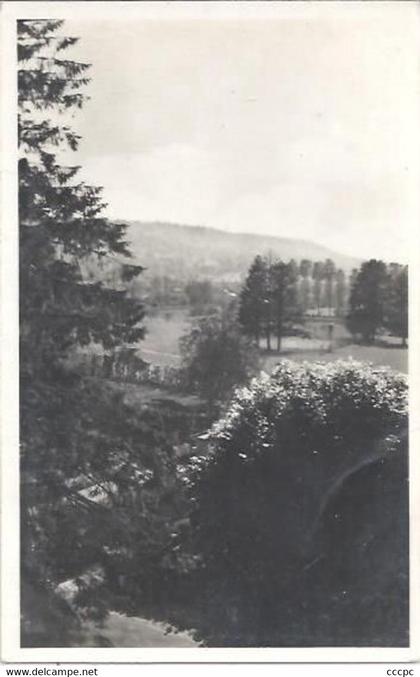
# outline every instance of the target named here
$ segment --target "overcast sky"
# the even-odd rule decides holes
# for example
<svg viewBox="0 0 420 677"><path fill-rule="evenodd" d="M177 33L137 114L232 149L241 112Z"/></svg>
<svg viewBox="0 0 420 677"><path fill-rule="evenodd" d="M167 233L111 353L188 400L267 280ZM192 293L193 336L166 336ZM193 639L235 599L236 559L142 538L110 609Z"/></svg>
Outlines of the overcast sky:
<svg viewBox="0 0 420 677"><path fill-rule="evenodd" d="M418 120L416 67L417 3L364 3L355 11L348 7L358 3L324 3L319 12L279 13L278 19L242 20L107 20L68 20L66 32L80 36L80 42L70 56L92 63L89 103L74 121L84 137L78 154L86 180L103 187L109 216L125 219L158 220L309 239L349 254L405 260L407 256L407 228L414 227L413 186L417 180Z"/></svg>

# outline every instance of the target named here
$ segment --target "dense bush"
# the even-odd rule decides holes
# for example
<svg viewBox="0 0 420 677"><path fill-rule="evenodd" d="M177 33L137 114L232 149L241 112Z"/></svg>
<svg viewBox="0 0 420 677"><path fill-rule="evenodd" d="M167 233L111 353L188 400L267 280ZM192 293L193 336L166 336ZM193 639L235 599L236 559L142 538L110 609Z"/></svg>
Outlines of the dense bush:
<svg viewBox="0 0 420 677"><path fill-rule="evenodd" d="M242 335L239 326L233 318L233 310L228 313L198 319L194 324L190 332L181 338L180 345L182 360L182 367L185 386L205 399L212 407L226 400L238 384L246 383L257 371L259 360L257 350L250 340Z"/></svg>
<svg viewBox="0 0 420 677"><path fill-rule="evenodd" d="M407 604L407 498L406 467L407 382L402 375L351 361L328 364L296 364L284 361L271 376L263 374L248 386L237 391L226 415L211 429L211 454L196 459L191 487L193 538L202 567L195 622L200 635L208 645L378 645L403 644L406 640Z"/></svg>

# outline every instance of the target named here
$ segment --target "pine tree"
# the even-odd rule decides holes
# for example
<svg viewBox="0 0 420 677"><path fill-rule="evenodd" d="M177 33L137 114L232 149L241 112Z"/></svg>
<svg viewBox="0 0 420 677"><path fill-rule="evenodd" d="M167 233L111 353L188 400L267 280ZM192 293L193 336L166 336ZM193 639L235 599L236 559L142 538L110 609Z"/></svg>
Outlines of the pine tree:
<svg viewBox="0 0 420 677"><path fill-rule="evenodd" d="M260 256L256 256L250 267L249 271L240 295L239 312L239 322L242 327L245 334L253 338L258 346L262 335L264 323L264 302L267 292L267 263L265 259Z"/></svg>
<svg viewBox="0 0 420 677"><path fill-rule="evenodd" d="M299 302L304 313L310 308L311 298L311 286L309 278L311 274L312 268L312 262L306 259L302 259L300 263L299 270L300 280L299 291Z"/></svg>
<svg viewBox="0 0 420 677"><path fill-rule="evenodd" d="M297 269L293 260L287 264L282 261L278 261L273 264L271 268L272 288L273 310L274 325L277 341L277 351L280 352L281 348L281 342L286 325L297 319L300 313L298 307L296 283L297 277Z"/></svg>
<svg viewBox="0 0 420 677"><path fill-rule="evenodd" d="M113 481L119 483L117 469L134 461L142 468L142 460L133 451L120 403L106 393L103 387L80 377L70 367L69 360L74 352L95 343L101 345L105 351L129 350L142 338L144 309L140 303L127 295L125 284L140 274L142 267L130 263L124 225L109 222L103 215L104 205L100 189L78 180L78 165L60 165L57 153L76 151L81 138L65 123L70 113L84 104L88 65L63 58L61 53L76 43L76 38L61 35L62 21L22 20L18 22L18 85L20 286L21 452L21 506L22 566L31 580L54 586L61 577L79 574L85 564L103 557L106 539L116 542L122 538L121 524L111 523L101 510L81 495L80 488L89 483L106 487ZM119 282L111 286L86 274L88 260L92 257L119 271Z"/></svg>
<svg viewBox="0 0 420 677"><path fill-rule="evenodd" d="M323 264L318 261L314 263L312 271L313 287L313 294L314 302L317 312L319 313L321 302L322 281L323 275Z"/></svg>
<svg viewBox="0 0 420 677"><path fill-rule="evenodd" d="M266 259L265 281L263 298L262 298L263 330L266 340L266 346L267 352L271 353L271 338L273 329L274 315L274 288L273 269L271 251Z"/></svg>
<svg viewBox="0 0 420 677"><path fill-rule="evenodd" d="M325 300L326 306L330 309L334 307L334 280L336 273L336 268L334 262L330 259L326 259L323 269L323 274L325 281Z"/></svg>
<svg viewBox="0 0 420 677"><path fill-rule="evenodd" d="M59 118L69 110L82 107L85 97L81 90L88 82L86 75L88 65L59 58L62 51L74 44L75 39L57 36L62 21L28 21L18 21L18 95L19 105L18 126L20 155L19 164L19 195L21 315L21 369L33 374L52 370L73 346L86 345L92 341L103 344L108 350L125 342L136 343L142 336L143 308L121 290L86 281L82 271L82 261L92 255L115 262L118 256L126 258L130 255L124 239L125 226L108 222L102 215L104 204L101 199L101 189L77 181L78 166L61 166L57 159L57 151L66 147L76 151L80 138ZM120 265L122 278L127 281L141 272L141 267L130 265L125 261Z"/></svg>
<svg viewBox="0 0 420 677"><path fill-rule="evenodd" d="M338 316L342 316L344 314L347 301L347 294L346 275L342 269L338 269L336 275L336 311Z"/></svg>

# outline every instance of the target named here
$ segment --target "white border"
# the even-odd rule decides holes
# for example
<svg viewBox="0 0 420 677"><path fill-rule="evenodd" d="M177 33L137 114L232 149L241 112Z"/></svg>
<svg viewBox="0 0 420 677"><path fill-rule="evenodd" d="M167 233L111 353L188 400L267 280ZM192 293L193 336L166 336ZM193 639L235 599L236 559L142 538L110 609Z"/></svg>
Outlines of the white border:
<svg viewBox="0 0 420 677"><path fill-rule="evenodd" d="M1 478L2 498L2 612L2 660L9 662L132 662L155 663L194 662L310 662L408 662L420 657L418 632L420 615L418 572L420 568L418 487L420 483L420 462L418 458L420 421L420 352L410 349L410 372L411 412L410 431L411 587L411 648L245 648L241 649L213 648L137 648L129 649L107 648L54 648L22 649L19 645L19 564L18 379L17 183L16 158L16 46L15 23L17 18L41 17L68 18L83 15L87 19L100 17L126 20L132 17L147 19L207 19L315 18L331 11L333 5L350 17L366 11L378 13L384 10L402 12L417 2L368 2L359 2L200 2L9 2L2 5L2 72L1 121L3 145L2 164L2 265L1 272L2 390L1 405L2 435L2 471ZM419 232L414 232L412 242L410 268L410 346L420 346L420 294L418 282L420 270ZM412 208L420 218L420 132L413 129ZM420 122L420 91L418 70L413 87L413 107ZM413 54L413 59L418 63L418 54ZM414 17L419 21L418 10Z"/></svg>
<svg viewBox="0 0 420 677"><path fill-rule="evenodd" d="M17 93L16 70L16 41L15 20L11 15L5 19L3 6L1 14L1 138L2 142L1 245L1 398L0 418L1 424L1 494L2 500L1 523L2 546L1 551L1 647L14 646L20 625L19 602L20 579L19 574L19 389L19 327L18 252L17 167L17 126L16 109Z"/></svg>

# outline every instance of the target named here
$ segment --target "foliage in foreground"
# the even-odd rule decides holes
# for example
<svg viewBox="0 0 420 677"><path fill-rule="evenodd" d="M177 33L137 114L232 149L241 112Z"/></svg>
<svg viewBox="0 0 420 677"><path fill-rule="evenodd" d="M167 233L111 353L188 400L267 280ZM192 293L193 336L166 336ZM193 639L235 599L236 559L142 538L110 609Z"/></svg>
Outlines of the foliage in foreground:
<svg viewBox="0 0 420 677"><path fill-rule="evenodd" d="M196 459L191 489L193 540L202 565L197 577L195 628L205 643L212 646L395 645L407 642L407 504L406 459L407 385L404 376L353 361L328 364L296 364L284 361L271 376L263 375L237 392L226 415L211 430L211 454Z"/></svg>
<svg viewBox="0 0 420 677"><path fill-rule="evenodd" d="M120 389L85 380L59 390L37 384L35 389L25 388L22 394L23 427L22 434L25 463L21 470L25 503L21 523L23 579L22 611L24 645L54 646L57 641L77 646L83 636L68 636L69 626L62 618L62 628L51 624L40 630L40 603L33 604L32 599L39 599L47 607L47 599L53 600L55 591L64 592L70 587L73 592L70 600L75 619L101 619L111 609L140 613L151 601L156 605L167 590L165 580L177 564L174 537L187 513L186 498L181 479L177 474L177 458L174 448L189 436L195 416L188 417L184 408L167 402L138 406L125 403L124 393ZM34 428L27 410L41 422L28 450L27 436Z"/></svg>
<svg viewBox="0 0 420 677"><path fill-rule="evenodd" d="M64 577L82 575L84 567L103 562L108 547L126 536L117 519L105 528L106 517L100 505L83 494L89 487L113 496L114 503L120 504L141 488L145 473L152 470L143 450L154 434L145 426L139 443L141 423L131 424L122 403L113 401L106 389L70 373L67 364L69 355L94 343L110 353L116 349L128 349L142 338L144 309L139 301L128 297L126 285L143 270L130 263L124 225L112 223L103 216L102 190L78 180L78 165L60 162L78 148L80 138L68 124L71 114L84 105L89 65L65 58L65 53L78 39L62 34L63 21L19 20L18 26L19 237L20 253L20 371L22 590L22 613L28 617L26 641L52 641L52 637L34 637L37 626L37 608L31 609L29 589L37 599L42 588L52 590ZM118 272L118 280L111 286L101 279L91 280L85 274L87 262L93 258L105 268L110 263ZM105 605L97 599L94 605L98 613Z"/></svg>

